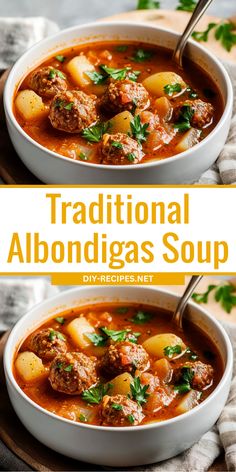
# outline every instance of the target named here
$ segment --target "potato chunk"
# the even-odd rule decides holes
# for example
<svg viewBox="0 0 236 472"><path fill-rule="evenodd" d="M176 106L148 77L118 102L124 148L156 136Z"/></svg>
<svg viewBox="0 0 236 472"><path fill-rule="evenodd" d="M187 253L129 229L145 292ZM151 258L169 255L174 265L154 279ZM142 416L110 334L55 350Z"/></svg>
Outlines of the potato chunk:
<svg viewBox="0 0 236 472"><path fill-rule="evenodd" d="M186 85L182 78L177 74L173 72L168 71L166 72L160 72L153 74L145 79L143 82L143 85L149 93L150 93L157 96L157 97L161 97L166 95L164 88L167 85L171 85L180 84L182 90L186 88ZM174 93L173 96L177 95L179 93Z"/></svg>
<svg viewBox="0 0 236 472"><path fill-rule="evenodd" d="M187 150L199 142L199 138L201 134L201 131L193 128L190 128L183 136L175 148L178 153L183 152Z"/></svg>
<svg viewBox="0 0 236 472"><path fill-rule="evenodd" d="M87 86L93 83L86 73L87 72L94 72L95 68L93 64L91 64L89 60L83 55L79 55L81 56L76 56L68 62L67 67L67 69L76 85L83 87Z"/></svg>
<svg viewBox="0 0 236 472"><path fill-rule="evenodd" d="M165 355L164 349L169 346L173 347L174 346L180 345L182 350L183 351L186 347L181 338L172 333L162 333L164 334L159 334L151 337L146 340L143 344L143 346L148 353L149 354L155 356L160 359L164 357L169 357ZM180 354L174 354L172 358L174 358L178 356Z"/></svg>
<svg viewBox="0 0 236 472"><path fill-rule="evenodd" d="M119 395L117 394L124 395L128 395L130 392L130 385L133 381L133 377L128 373L126 372L120 375L119 375L113 379L109 382L112 386L109 390L109 394L114 395Z"/></svg>
<svg viewBox="0 0 236 472"><path fill-rule="evenodd" d="M20 353L19 354L16 360L15 365L17 372L24 381L29 382L33 381L40 377L45 373L45 369L41 359L35 354L31 352L27 351Z"/></svg>
<svg viewBox="0 0 236 472"><path fill-rule="evenodd" d="M41 97L31 90L24 90L19 92L16 98L15 103L17 110L22 116L26 121L34 120L39 118L46 112L46 108L43 102Z"/></svg>
<svg viewBox="0 0 236 472"><path fill-rule="evenodd" d="M177 414L181 414L185 413L193 408L198 405L198 400L200 399L201 393L195 390L190 390L189 392L182 397L182 399L176 408L176 412Z"/></svg>
<svg viewBox="0 0 236 472"><path fill-rule="evenodd" d="M78 317L80 318L76 318L68 324L67 329L69 335L71 336L72 340L76 346L82 349L89 347L92 343L86 335L86 333L93 333L95 332L94 328L90 325L86 318L82 317Z"/></svg>
<svg viewBox="0 0 236 472"><path fill-rule="evenodd" d="M160 97L155 100L155 110L161 120L166 121L170 120L172 113L173 109L170 102L167 97Z"/></svg>
<svg viewBox="0 0 236 472"><path fill-rule="evenodd" d="M123 133L127 134L131 131L130 124L133 119L133 118L132 114L128 111L124 111L114 116L109 122L110 125L109 132L113 134L119 133Z"/></svg>
<svg viewBox="0 0 236 472"><path fill-rule="evenodd" d="M153 366L155 373L161 381L167 383L171 380L172 374L172 369L170 364L166 358L162 358L154 362Z"/></svg>

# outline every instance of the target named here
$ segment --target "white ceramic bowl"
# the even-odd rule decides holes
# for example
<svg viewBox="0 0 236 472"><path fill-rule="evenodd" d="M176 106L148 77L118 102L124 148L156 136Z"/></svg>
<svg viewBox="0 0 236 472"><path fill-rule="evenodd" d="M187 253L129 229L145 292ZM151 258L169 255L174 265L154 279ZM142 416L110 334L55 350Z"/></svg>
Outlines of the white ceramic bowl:
<svg viewBox="0 0 236 472"><path fill-rule="evenodd" d="M147 25L121 22L111 23L93 23L68 29L38 43L24 54L16 63L11 71L6 84L4 95L4 103L8 128L14 147L24 163L39 179L48 184L180 184L190 183L198 179L201 174L216 160L226 140L229 129L232 110L233 97L232 84L224 67L211 53L198 44L190 40L186 48L186 55L195 62L210 75L221 92L224 103L224 112L219 122L212 132L201 142L191 149L173 157L164 160L136 165L113 166L109 165L90 164L70 159L48 150L30 138L20 126L14 116L12 108L12 101L17 86L26 74L49 56L53 56L64 48L79 44L102 40L135 40L162 46L173 49L178 39L179 35L170 31Z"/></svg>
<svg viewBox="0 0 236 472"><path fill-rule="evenodd" d="M86 304L114 301L144 303L174 311L179 297L163 290L140 287L80 287L60 294L43 303L36 306L19 321L13 329L7 342L4 358L4 363L8 392L15 411L26 428L40 441L52 449L75 459L93 463L117 467L138 465L152 463L169 458L188 448L202 436L216 421L219 416L228 396L232 372L232 364L233 360L232 349L228 336L220 324L202 308L191 302L188 307L188 315L191 320L207 333L218 348L224 363L224 374L219 384L206 400L198 406L187 413L175 418L161 422L142 426L112 428L78 423L59 417L43 409L27 397L17 384L12 372L12 367L15 351L20 342L33 330L44 321L65 309Z"/></svg>

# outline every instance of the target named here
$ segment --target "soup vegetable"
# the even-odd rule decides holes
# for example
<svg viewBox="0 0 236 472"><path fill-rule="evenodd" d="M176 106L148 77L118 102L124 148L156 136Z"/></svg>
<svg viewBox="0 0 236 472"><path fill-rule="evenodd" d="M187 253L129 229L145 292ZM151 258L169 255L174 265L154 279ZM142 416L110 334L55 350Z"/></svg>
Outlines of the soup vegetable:
<svg viewBox="0 0 236 472"><path fill-rule="evenodd" d="M190 410L207 398L217 385L222 375L222 361L216 348L207 337L189 322L185 322L184 333L178 331L171 321L171 314L153 307L134 304L124 306L119 304L99 305L71 310L47 322L27 337L16 354L14 365L14 374L17 382L26 395L42 407L55 414L73 421L105 426L132 426L165 420L182 414Z"/></svg>
<svg viewBox="0 0 236 472"><path fill-rule="evenodd" d="M171 52L154 46L137 43L116 43L108 42L85 45L67 50L45 61L25 78L16 93L14 104L15 115L20 125L31 138L52 151L73 159L91 163L115 165L131 165L163 159L185 151L199 142L212 131L222 115L222 98L210 77L203 71L190 61L186 60L184 71L180 72L171 60Z"/></svg>

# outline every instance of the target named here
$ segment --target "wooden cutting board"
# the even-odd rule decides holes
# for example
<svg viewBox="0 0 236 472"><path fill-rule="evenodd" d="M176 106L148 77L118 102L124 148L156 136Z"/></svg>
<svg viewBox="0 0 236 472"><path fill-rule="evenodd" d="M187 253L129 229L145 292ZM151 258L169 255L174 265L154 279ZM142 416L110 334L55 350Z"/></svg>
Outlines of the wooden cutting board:
<svg viewBox="0 0 236 472"><path fill-rule="evenodd" d="M9 334L5 334L0 341L0 416L1 420L0 425L0 438L13 453L33 469L41 472L48 471L60 471L65 470L69 471L96 470L104 470L104 469L88 464L78 462L67 458L51 451L36 440L24 427L18 419L10 403L6 387L2 363L3 349ZM236 307L230 315L225 313L219 304L215 302L213 296L209 296L209 301L206 307L217 319L227 321L236 322ZM208 472L226 471L226 465L222 454L215 462ZM221 281L208 277L204 277L199 285L197 292L205 291L210 284L216 284ZM183 293L183 287L175 286L165 287L177 293Z"/></svg>
<svg viewBox="0 0 236 472"><path fill-rule="evenodd" d="M10 140L6 127L1 98L7 74L5 72L0 81L0 166L0 176L6 184L16 184L20 185L33 184L38 184L42 183L26 168L15 152ZM146 23L168 28L177 32L182 32L189 18L190 14L185 12L166 10L141 10L122 13L105 19L106 21L115 20L130 21ZM210 33L208 42L203 44L221 59L236 63L236 45L229 54L223 49L215 39L213 33ZM198 30L204 30L209 22L219 22L220 18L205 15L198 25Z"/></svg>

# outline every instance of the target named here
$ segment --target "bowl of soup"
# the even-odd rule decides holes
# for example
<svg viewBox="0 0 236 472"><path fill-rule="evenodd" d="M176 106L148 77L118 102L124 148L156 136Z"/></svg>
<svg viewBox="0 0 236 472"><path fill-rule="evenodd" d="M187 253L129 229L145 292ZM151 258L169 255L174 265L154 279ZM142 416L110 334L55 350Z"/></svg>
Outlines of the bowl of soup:
<svg viewBox="0 0 236 472"><path fill-rule="evenodd" d="M172 53L179 36L175 33L154 26L114 22L110 23L97 23L70 28L40 42L24 54L12 68L5 87L4 102L9 132L15 149L25 164L39 179L48 184L166 184L189 183L197 179L217 158L226 140L230 124L233 96L231 82L223 65L207 50L190 40L186 48L183 71L172 62Z"/></svg>
<svg viewBox="0 0 236 472"><path fill-rule="evenodd" d="M52 449L75 459L113 467L132 466L157 462L172 457L188 448L213 426L220 414L228 396L232 372L232 348L225 330L206 310L191 302L186 311L183 331L178 330L172 321L172 315L178 301L178 296L166 291L141 287L80 287L60 294L36 306L19 321L10 333L5 350L4 363L8 391L13 406L18 416L27 429L41 442Z"/></svg>

